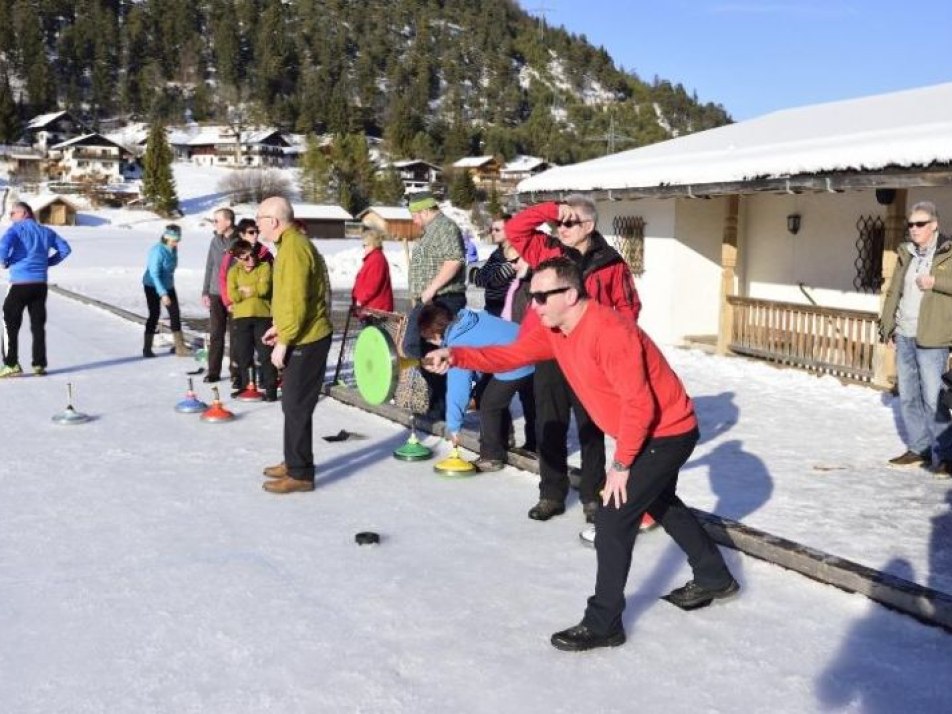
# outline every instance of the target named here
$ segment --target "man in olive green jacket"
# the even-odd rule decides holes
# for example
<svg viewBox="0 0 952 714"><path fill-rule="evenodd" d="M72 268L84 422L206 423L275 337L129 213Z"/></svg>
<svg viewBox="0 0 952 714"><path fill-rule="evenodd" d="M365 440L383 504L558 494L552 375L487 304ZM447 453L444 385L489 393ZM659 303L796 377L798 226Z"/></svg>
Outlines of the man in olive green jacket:
<svg viewBox="0 0 952 714"><path fill-rule="evenodd" d="M273 493L305 492L314 490L313 415L323 383L333 330L329 317L329 281L325 262L309 239L293 225L293 211L289 202L281 197L270 197L260 204L256 219L262 238L273 243L277 254L274 262L272 304L273 325L265 334L264 341L273 346L271 359L276 369L283 369L282 408L284 415L284 462L265 469L264 473L270 480L263 484L264 489Z"/></svg>
<svg viewBox="0 0 952 714"><path fill-rule="evenodd" d="M881 338L895 344L901 415L907 436L907 451L888 462L894 467L932 467L934 447L937 465L933 473L943 478L952 474L952 435L948 410L940 401L942 374L946 371L952 338L952 239L939 233L938 214L933 202L923 201L912 206L907 224L910 240L898 247L898 262L887 290L880 322Z"/></svg>

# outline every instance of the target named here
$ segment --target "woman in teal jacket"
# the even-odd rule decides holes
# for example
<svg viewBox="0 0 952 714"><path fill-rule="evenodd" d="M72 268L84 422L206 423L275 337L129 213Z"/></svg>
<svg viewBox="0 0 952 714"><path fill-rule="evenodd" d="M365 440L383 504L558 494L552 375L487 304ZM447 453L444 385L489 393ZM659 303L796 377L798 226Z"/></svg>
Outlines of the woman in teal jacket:
<svg viewBox="0 0 952 714"><path fill-rule="evenodd" d="M166 306L175 343L174 353L179 356L188 356L192 353L185 344L181 326L179 306L174 286L174 275L177 265L177 246L181 239L181 228L174 224L169 224L165 228L159 242L151 248L146 269L142 279L148 310L148 316L145 326L143 356L147 358L155 357L152 347L162 305Z"/></svg>

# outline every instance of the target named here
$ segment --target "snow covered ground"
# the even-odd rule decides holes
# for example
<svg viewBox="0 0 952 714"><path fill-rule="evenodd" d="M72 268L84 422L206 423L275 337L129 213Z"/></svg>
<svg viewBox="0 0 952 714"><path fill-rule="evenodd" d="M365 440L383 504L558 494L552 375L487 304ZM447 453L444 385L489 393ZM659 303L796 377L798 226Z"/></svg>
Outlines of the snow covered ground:
<svg viewBox="0 0 952 714"><path fill-rule="evenodd" d="M550 648L548 635L578 621L593 584L594 554L576 541L583 520L578 505L546 524L524 516L537 494L535 477L512 468L459 481L435 476L429 463L407 464L390 457L407 436L403 427L328 399L316 409L318 487L315 493L276 498L260 490L260 467L280 461L280 405L228 403L239 419L215 426L174 412L193 361L179 358L140 359L141 327L51 294L49 331L51 376L0 382L0 418L6 427L0 480L0 710L6 712L633 712L947 712L951 707L952 636L867 601L729 550L724 554L743 587L742 596L724 605L686 614L656 599L690 577L682 555L663 533L648 533L636 546L625 620L630 642L617 650L571 655ZM952 485L922 472L896 472L881 465L903 448L896 429L896 401L877 392L743 360L673 349L666 352L696 400L704 439L682 475L681 494L689 504L944 591L952 592ZM61 285L142 313L140 278L145 255L164 222L124 212L85 214L85 226L63 230L75 252L52 276ZM198 295L209 228L199 222L218 203L196 178L190 196L177 286L187 313L202 314ZM352 242L321 242L341 290L356 271L360 254ZM49 419L65 406L67 381L75 386L76 407L96 417L85 426L59 427ZM379 547L358 547L352 536L363 529L382 533ZM337 444L319 439L343 428L366 437ZM400 283L400 247L391 254L395 282Z"/></svg>

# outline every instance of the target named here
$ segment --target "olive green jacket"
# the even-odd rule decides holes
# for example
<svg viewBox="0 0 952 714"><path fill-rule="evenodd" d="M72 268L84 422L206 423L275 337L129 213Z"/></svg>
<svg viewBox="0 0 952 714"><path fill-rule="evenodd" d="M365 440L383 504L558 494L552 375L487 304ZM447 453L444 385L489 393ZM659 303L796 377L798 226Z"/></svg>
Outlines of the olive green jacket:
<svg viewBox="0 0 952 714"><path fill-rule="evenodd" d="M952 346L952 237L939 235L930 273L936 280L932 289L924 292L919 312L916 339L918 345L923 348ZM891 337L896 327L896 315L903 288L905 275L912 261L914 248L908 242L901 244L897 252L898 261L887 290L880 322L880 334L884 341Z"/></svg>
<svg viewBox="0 0 952 714"><path fill-rule="evenodd" d="M277 330L279 343L291 346L313 343L331 334L332 326L329 318L330 292L328 272L323 258L308 238L292 226L284 230L275 242L277 250L273 271L272 312L274 325Z"/></svg>

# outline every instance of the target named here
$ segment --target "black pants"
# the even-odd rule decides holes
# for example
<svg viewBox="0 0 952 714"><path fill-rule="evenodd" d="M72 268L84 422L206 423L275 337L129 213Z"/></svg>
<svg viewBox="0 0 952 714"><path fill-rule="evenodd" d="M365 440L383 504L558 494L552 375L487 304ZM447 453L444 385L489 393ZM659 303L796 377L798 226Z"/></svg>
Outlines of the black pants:
<svg viewBox="0 0 952 714"><path fill-rule="evenodd" d="M426 354L438 348L421 339L417 322L419 314L422 308L422 303L416 303L408 315L403 342L403 351L406 356L422 359ZM446 382L446 376L434 374L421 368L421 374L427 384L429 396L428 414L435 417L443 418L445 414ZM466 296L463 292L440 295L434 298L433 302L444 306L451 311L454 315L466 306Z"/></svg>
<svg viewBox="0 0 952 714"><path fill-rule="evenodd" d="M595 593L589 600L583 623L599 634L613 633L622 627L621 617L625 604L624 591L630 570L633 548L643 514L647 511L686 554L696 583L709 587L725 587L732 577L716 545L689 509L676 495L679 471L693 451L699 436L697 430L682 435L649 439L631 466L627 483L627 503L618 508L613 503L599 509L596 516L596 533L597 571Z"/></svg>
<svg viewBox="0 0 952 714"><path fill-rule="evenodd" d="M518 393L523 407L527 440L529 450L534 450L535 416L535 404L533 394L533 375L528 375L519 379L505 381L492 377L487 383L482 395L479 408L480 420L480 456L486 459L505 460L509 433L512 422L509 406L515 394ZM529 434L533 434L532 441L529 441Z"/></svg>
<svg viewBox="0 0 952 714"><path fill-rule="evenodd" d="M45 325L47 316L46 307L48 288L46 283L18 283L10 285L3 307L3 315L7 337L5 365L13 367L19 363L19 350L18 339L25 309L29 313L32 338L32 367L47 367Z"/></svg>
<svg viewBox="0 0 952 714"><path fill-rule="evenodd" d="M571 389L556 362L552 361L537 363L534 375L534 391L536 403L536 430L540 469L540 497L561 502L565 501L569 488L567 457L567 437L571 414L574 410L581 451L581 482L579 488L580 499L583 503L596 500L605 478L605 445L603 432L597 427Z"/></svg>
<svg viewBox="0 0 952 714"><path fill-rule="evenodd" d="M277 372L271 361L272 348L262 342L262 338L272 323L271 318L261 317L232 318L233 352L235 356L239 376L245 382L250 381L255 354L257 354L260 369L257 379L257 385L266 390L276 389L277 383Z"/></svg>
<svg viewBox="0 0 952 714"><path fill-rule="evenodd" d="M291 478L314 481L313 432L313 413L323 386L328 354L333 336L329 335L315 342L289 348L285 361L283 380L282 410L284 415L284 460Z"/></svg>
<svg viewBox="0 0 952 714"><path fill-rule="evenodd" d="M159 322L161 307L161 298L156 289L150 286L144 286L145 295L148 311L148 315L145 326L145 334L150 335L155 334ZM181 331L181 324L179 304L174 288L168 291L168 295L171 301L167 308L170 322L170 327L173 332Z"/></svg>
<svg viewBox="0 0 952 714"><path fill-rule="evenodd" d="M224 355L225 335L229 328L229 320L230 316L219 295L210 293L209 315L210 313L209 332L208 361L208 375L212 378L218 378L221 374L221 369Z"/></svg>

